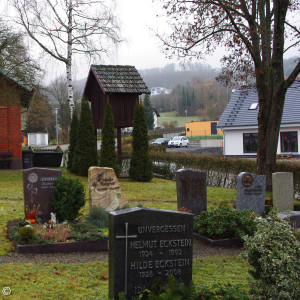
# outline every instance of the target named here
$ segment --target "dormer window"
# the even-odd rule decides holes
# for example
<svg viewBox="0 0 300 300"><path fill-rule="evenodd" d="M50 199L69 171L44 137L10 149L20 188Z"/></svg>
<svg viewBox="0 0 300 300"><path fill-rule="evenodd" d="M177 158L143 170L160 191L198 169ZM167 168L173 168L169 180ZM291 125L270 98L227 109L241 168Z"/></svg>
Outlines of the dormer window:
<svg viewBox="0 0 300 300"><path fill-rule="evenodd" d="M249 108L249 110L253 110L257 109L258 105L258 103L252 103Z"/></svg>

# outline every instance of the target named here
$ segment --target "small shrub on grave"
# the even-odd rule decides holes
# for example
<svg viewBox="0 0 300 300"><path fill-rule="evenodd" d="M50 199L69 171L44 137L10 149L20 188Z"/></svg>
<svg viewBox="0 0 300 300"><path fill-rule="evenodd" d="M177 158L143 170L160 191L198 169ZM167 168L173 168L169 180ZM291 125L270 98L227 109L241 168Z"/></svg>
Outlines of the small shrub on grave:
<svg viewBox="0 0 300 300"><path fill-rule="evenodd" d="M30 225L27 225L20 228L18 233L19 239L20 241L25 243L26 244L32 243L35 238L36 238L36 234L34 230Z"/></svg>
<svg viewBox="0 0 300 300"><path fill-rule="evenodd" d="M173 300L193 300L200 299L195 290L193 283L191 282L190 286L186 286L182 281L175 280L174 276L169 276L165 282L159 277L155 278L151 288L144 290L142 294L137 297L130 300L153 300L157 299L166 300L172 299ZM119 293L118 298L121 300L127 300L126 296L122 293Z"/></svg>
<svg viewBox="0 0 300 300"><path fill-rule="evenodd" d="M199 298L197 299L210 300L220 299L235 300L244 300L251 299L249 294L244 289L237 285L235 285L228 283L215 283L217 284L207 285L203 285L201 286L199 291L198 292Z"/></svg>
<svg viewBox="0 0 300 300"><path fill-rule="evenodd" d="M215 210L200 212L202 213L194 218L194 231L199 234L213 239L236 238L241 238L247 235L253 235L256 229L256 225L255 221L256 215L250 210L236 210L230 207L222 207Z"/></svg>
<svg viewBox="0 0 300 300"><path fill-rule="evenodd" d="M97 207L93 206L86 218L87 223L100 228L104 227L108 227L109 213L106 211L101 207Z"/></svg>
<svg viewBox="0 0 300 300"><path fill-rule="evenodd" d="M70 238L71 239L73 239L77 241L94 240L103 240L108 238L103 234L102 230L94 226L87 223L81 222L80 223L76 223L72 224L72 232Z"/></svg>
<svg viewBox="0 0 300 300"><path fill-rule="evenodd" d="M272 210L269 215L268 219L257 218L257 230L253 236L245 239L244 245L246 249L243 255L252 267L249 271L252 276L252 280L250 280L251 289L251 293L255 299L298 299L300 294L300 287L299 283L300 279L299 267L300 251L300 243L296 238L288 222L277 217L277 210Z"/></svg>
<svg viewBox="0 0 300 300"><path fill-rule="evenodd" d="M77 218L79 214L79 210L85 205L85 197L84 188L81 182L77 179L72 178L60 177L56 182L56 183L51 196L51 204L53 208L57 218L58 222L62 222L66 220L72 222Z"/></svg>

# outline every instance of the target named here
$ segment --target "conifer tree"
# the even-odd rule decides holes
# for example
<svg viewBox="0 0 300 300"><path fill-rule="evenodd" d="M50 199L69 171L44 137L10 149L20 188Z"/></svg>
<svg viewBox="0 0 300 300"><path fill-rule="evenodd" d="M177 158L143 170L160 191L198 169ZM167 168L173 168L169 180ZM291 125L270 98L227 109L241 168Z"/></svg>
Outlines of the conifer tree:
<svg viewBox="0 0 300 300"><path fill-rule="evenodd" d="M74 158L77 141L77 135L78 127L79 123L77 114L75 108L73 111L72 118L70 126L70 130L69 137L70 142L68 150L68 156L67 169L72 172L72 166Z"/></svg>
<svg viewBox="0 0 300 300"><path fill-rule="evenodd" d="M81 112L80 117L77 134L77 144L75 150L75 154L73 159L72 168L73 172L79 175L83 176L87 176L89 167L93 166L97 166L97 144L96 138L94 134L94 127L93 123L91 110L88 101L84 98L81 103Z"/></svg>
<svg viewBox="0 0 300 300"><path fill-rule="evenodd" d="M152 163L149 156L148 149L148 131L147 127L145 114L143 106L138 102L135 107L133 122L132 143L133 149L131 157L129 172L129 177L133 180L137 181L144 182L150 181L153 177L152 167Z"/></svg>
<svg viewBox="0 0 300 300"><path fill-rule="evenodd" d="M154 111L151 103L149 94L146 94L144 100L144 108L146 119L147 126L149 130L152 130L154 127Z"/></svg>
<svg viewBox="0 0 300 300"><path fill-rule="evenodd" d="M107 100L106 106L105 108L103 124L102 133L102 140L101 144L100 157L99 166L102 167L106 167L113 168L117 177L120 175L120 168L118 164L118 159L115 147L115 133L114 120L112 111L111 106L108 99Z"/></svg>

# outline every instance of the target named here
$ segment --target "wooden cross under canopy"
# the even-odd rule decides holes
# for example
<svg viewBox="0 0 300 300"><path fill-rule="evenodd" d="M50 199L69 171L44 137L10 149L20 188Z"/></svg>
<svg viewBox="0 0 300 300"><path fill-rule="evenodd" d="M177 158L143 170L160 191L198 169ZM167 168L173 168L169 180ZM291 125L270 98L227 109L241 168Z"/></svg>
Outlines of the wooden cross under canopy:
<svg viewBox="0 0 300 300"><path fill-rule="evenodd" d="M113 112L115 128L117 129L117 146L119 163L121 163L122 158L121 139L121 128L132 127L132 124L135 106L139 99L139 96L143 94L150 94L150 91L134 66L106 65L91 65L84 91L83 96L91 102L91 106L95 130L100 129L103 127L104 114L106 102L108 97Z"/></svg>

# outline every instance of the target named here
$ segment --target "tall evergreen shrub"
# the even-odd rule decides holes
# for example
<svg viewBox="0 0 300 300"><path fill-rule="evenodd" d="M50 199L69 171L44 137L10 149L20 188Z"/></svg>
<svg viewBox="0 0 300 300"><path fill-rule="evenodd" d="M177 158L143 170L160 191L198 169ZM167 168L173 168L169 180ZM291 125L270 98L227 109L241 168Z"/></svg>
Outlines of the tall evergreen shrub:
<svg viewBox="0 0 300 300"><path fill-rule="evenodd" d="M153 177L152 167L152 163L149 156L148 147L148 130L147 128L145 114L143 106L138 102L135 107L133 123L132 142L132 147L133 147L129 171L129 175L131 179L136 181L145 182L150 181Z"/></svg>
<svg viewBox="0 0 300 300"><path fill-rule="evenodd" d="M87 176L89 167L93 166L97 166L97 144L96 138L94 134L94 127L93 123L91 110L88 101L85 99L83 99L81 105L81 112L80 117L77 134L77 144L75 149L75 153L73 161L72 168L73 172L79 175L83 176Z"/></svg>
<svg viewBox="0 0 300 300"><path fill-rule="evenodd" d="M102 132L102 138L100 154L99 166L102 167L106 167L113 168L117 177L120 175L120 168L118 164L118 159L115 147L115 131L113 113L108 99L107 101L104 116Z"/></svg>
<svg viewBox="0 0 300 300"><path fill-rule="evenodd" d="M146 119L147 126L149 130L152 130L154 127L154 112L150 99L150 95L148 94L146 94L144 101L144 108Z"/></svg>
<svg viewBox="0 0 300 300"><path fill-rule="evenodd" d="M76 145L77 143L77 134L79 122L77 114L75 109L74 108L70 126L70 130L69 137L70 142L68 150L68 156L67 169L72 172L72 166L74 158Z"/></svg>

